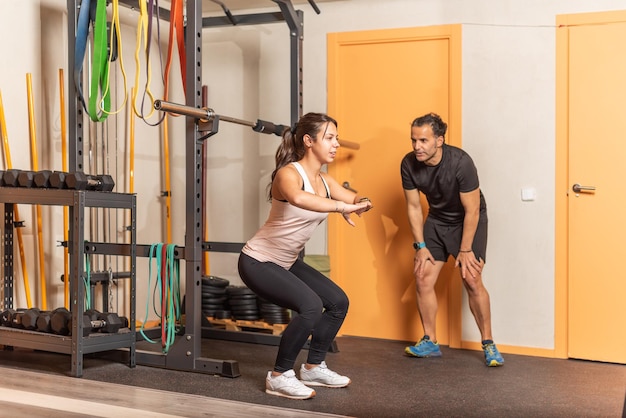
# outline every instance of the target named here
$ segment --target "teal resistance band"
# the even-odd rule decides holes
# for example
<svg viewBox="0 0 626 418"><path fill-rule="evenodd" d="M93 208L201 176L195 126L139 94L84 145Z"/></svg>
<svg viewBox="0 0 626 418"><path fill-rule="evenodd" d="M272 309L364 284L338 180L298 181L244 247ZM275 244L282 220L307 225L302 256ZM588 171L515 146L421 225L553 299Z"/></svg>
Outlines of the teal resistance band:
<svg viewBox="0 0 626 418"><path fill-rule="evenodd" d="M153 253L156 254L157 266L155 293L157 288L160 293L161 285L160 287L161 275L161 256L162 248L163 244L159 243L160 244L152 244L150 248L149 255L149 267L148 288L148 292L151 288L152 276L152 263ZM155 344L158 342L150 339L144 332L145 324L148 320L149 308L149 302L146 298L146 304L145 315L144 320L140 328L140 333L147 342Z"/></svg>
<svg viewBox="0 0 626 418"><path fill-rule="evenodd" d="M161 267L162 263L162 251L164 243L152 244L149 251L149 266L148 289L152 288L152 261L154 256L157 265L155 283L155 290L153 294L153 304L155 307L155 312L164 324L166 329L166 337L162 348L163 353L167 353L175 341L175 337L179 329L178 325L181 316L180 307L180 263L175 257L175 244L169 244L166 248L166 271L162 271ZM144 333L144 328L148 318L149 307L149 303L147 300L145 311L145 317L140 329L140 333L144 339L150 343L155 344L159 342L151 339ZM163 298L167 298L167 312L156 313L156 307ZM167 280L166 285L167 292L164 296L161 291L163 280ZM156 299L157 291L160 297Z"/></svg>
<svg viewBox="0 0 626 418"><path fill-rule="evenodd" d="M91 309L91 280L89 255L85 253L85 267L86 273L83 277L83 281L85 288L85 303L84 310L87 310Z"/></svg>
<svg viewBox="0 0 626 418"><path fill-rule="evenodd" d="M169 244L166 249L166 263L168 272L167 277L167 286L168 310L166 318L166 340L162 352L167 353L170 346L174 343L176 334L178 330L177 324L180 319L180 291L179 268L179 262L175 258L175 244Z"/></svg>

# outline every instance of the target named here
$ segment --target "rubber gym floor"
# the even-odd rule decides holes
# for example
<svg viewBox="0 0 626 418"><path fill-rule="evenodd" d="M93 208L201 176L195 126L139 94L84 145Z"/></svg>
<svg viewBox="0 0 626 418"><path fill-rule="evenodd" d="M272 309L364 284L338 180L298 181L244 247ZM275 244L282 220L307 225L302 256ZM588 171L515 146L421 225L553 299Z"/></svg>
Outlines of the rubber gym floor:
<svg viewBox="0 0 626 418"><path fill-rule="evenodd" d="M196 400L235 401L216 407L205 407L169 416L310 416L320 413L359 417L619 417L626 415L626 365L565 359L555 359L504 354L505 366L491 369L484 365L482 352L442 347L443 357L422 359L407 357L403 353L406 342L343 336L336 339L338 351L329 353L326 360L331 368L352 378L351 386L343 389L318 388L315 399L301 401L275 397L264 393L264 377L272 365L277 347L267 345L208 339L203 339L201 356L213 359L238 361L241 376L234 378L164 369L140 365L133 368L104 352L85 356L83 378L70 377L70 356L18 348L0 351L0 370L20 371L37 377L29 382L3 381L0 388L19 387L27 391L37 392L36 386L47 378L65 377L65 382L78 387L83 383L99 382L116 384L112 392L143 388L189 395ZM117 396L88 391L86 399L97 400L100 404L113 405ZM17 405L0 398L0 407L5 413ZM138 349L159 350L154 345L138 341ZM263 410L250 409L251 403L276 409ZM54 390L54 396L64 396L64 386ZM307 353L303 349L296 365L304 361ZM57 416L109 416L104 414L71 415L66 414ZM130 403L137 407L139 398ZM7 416L21 416L14 412Z"/></svg>

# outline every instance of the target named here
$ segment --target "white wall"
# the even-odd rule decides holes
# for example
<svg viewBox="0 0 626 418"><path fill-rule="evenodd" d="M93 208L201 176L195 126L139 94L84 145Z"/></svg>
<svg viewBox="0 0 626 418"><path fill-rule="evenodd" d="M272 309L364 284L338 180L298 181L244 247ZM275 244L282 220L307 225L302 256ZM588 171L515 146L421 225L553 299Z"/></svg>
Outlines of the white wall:
<svg viewBox="0 0 626 418"><path fill-rule="evenodd" d="M318 3L322 13L317 16L307 4L297 5L304 13L304 111L326 111L326 33L448 24L463 24L463 144L477 164L489 210L490 237L485 280L491 295L494 333L498 343L551 349L554 345L554 243L555 21L558 14L624 9L624 1L614 0L437 0L342 0ZM204 30L203 83L209 85L209 105L221 114L250 120L263 119L289 124L289 36L285 24L262 25ZM279 138L253 133L248 128L222 123L218 134L209 140L210 241L245 241L264 220L268 210L264 195ZM40 109L57 107L54 88L42 84L66 58L62 27L56 18L40 23L37 1L5 0L0 3L0 31L3 54L12 64L0 67L0 83L12 142L28 136L23 83L25 72L32 72L43 95L39 101L40 113L49 115L42 138L47 138L54 161L60 160L53 111ZM155 174L160 172L159 133L138 121L139 140L144 141L137 157L138 238L141 243L163 241L163 231L155 217L163 209ZM184 243L184 136L181 127L172 137L175 243ZM126 10L123 17L126 24L124 57L128 72L134 75L134 12ZM212 273L238 281L234 256L211 255ZM480 339L470 312L464 307L463 339L473 341ZM326 230L322 227L306 249L310 253L326 253ZM13 146L14 165L28 164L28 148ZM65 0L42 0L46 10L64 10ZM40 47L40 32L48 38L57 32L59 38L44 51ZM521 188L536 189L535 201L521 202ZM53 54L58 61L47 58L41 69L38 62ZM146 292L139 292L138 308ZM146 274L139 273L140 284Z"/></svg>
<svg viewBox="0 0 626 418"><path fill-rule="evenodd" d="M13 167L30 167L30 150L26 77L26 73L31 73L33 82L33 92L41 92L41 63L42 59L39 30L25 30L23 22L29 22L27 27L33 28L40 20L40 8L36 2L13 2L3 2L0 6L0 39L2 39L2 53L5 58L5 63L0 70L0 89L2 97L9 141L11 158ZM32 227L32 222L28 222L23 230L27 261L31 264L29 271L31 283L37 281L36 260L32 250L37 247L32 235L37 233ZM25 300L25 294L20 280L20 284L15 283L16 297ZM20 218L29 219L32 211L30 207L20 207ZM35 103L37 108L35 115L37 120L41 120L40 103ZM16 252L15 261L19 259Z"/></svg>

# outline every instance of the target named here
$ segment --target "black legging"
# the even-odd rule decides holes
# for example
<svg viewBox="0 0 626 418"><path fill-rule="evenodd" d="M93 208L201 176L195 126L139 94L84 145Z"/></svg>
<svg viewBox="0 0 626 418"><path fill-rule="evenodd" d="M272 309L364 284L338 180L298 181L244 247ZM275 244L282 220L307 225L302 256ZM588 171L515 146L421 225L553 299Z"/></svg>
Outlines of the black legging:
<svg viewBox="0 0 626 418"><path fill-rule="evenodd" d="M288 271L272 262L261 262L243 253L239 257L238 269L243 282L260 297L282 307L290 309L298 313L289 323L282 335L276 360L274 370L281 373L293 369L297 356L309 337L312 336L306 363L320 364L325 358L327 352L346 316L349 303L348 298L344 291L327 277L299 259Z"/></svg>

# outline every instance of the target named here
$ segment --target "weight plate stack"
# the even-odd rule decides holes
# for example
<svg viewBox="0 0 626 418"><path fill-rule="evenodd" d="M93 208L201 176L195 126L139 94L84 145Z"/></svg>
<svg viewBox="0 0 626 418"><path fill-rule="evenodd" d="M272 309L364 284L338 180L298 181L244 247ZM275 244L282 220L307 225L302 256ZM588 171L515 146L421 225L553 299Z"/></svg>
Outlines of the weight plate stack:
<svg viewBox="0 0 626 418"><path fill-rule="evenodd" d="M259 305L261 316L265 322L272 325L275 324L288 324L291 318L289 310L278 305L272 303L266 300L259 298Z"/></svg>
<svg viewBox="0 0 626 418"><path fill-rule="evenodd" d="M248 288L244 286L228 286L226 289L228 297L228 302L233 318L237 320L246 320L255 321L261 318L258 306L258 299L256 294Z"/></svg>
<svg viewBox="0 0 626 418"><path fill-rule="evenodd" d="M214 312L214 318L217 319L232 319L232 314L230 310L218 310Z"/></svg>
<svg viewBox="0 0 626 418"><path fill-rule="evenodd" d="M228 295L226 294L226 290L229 285L229 280L215 276L202 276L202 310L206 316L214 317L217 311L226 311L226 303L228 299Z"/></svg>

